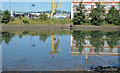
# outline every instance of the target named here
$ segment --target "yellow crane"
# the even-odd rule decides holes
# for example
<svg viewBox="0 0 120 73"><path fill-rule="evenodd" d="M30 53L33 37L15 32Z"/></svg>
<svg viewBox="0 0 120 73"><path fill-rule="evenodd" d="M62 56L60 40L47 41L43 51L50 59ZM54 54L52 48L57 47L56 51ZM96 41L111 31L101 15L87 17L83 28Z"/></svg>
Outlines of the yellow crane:
<svg viewBox="0 0 120 73"><path fill-rule="evenodd" d="M58 5L58 1L60 3L61 13L63 14L61 2L60 0L57 0L56 8L55 5L55 0L52 0L52 15L54 15L56 11ZM48 14L48 16L51 16L51 14Z"/></svg>
<svg viewBox="0 0 120 73"><path fill-rule="evenodd" d="M54 54L59 54L59 51L61 51L61 47L57 52L57 49L60 43L59 38L60 40L60 36L58 37L57 35L57 41L58 42L54 43L55 37L56 36L52 35L52 43L51 50L50 54L52 54L52 58L54 58Z"/></svg>

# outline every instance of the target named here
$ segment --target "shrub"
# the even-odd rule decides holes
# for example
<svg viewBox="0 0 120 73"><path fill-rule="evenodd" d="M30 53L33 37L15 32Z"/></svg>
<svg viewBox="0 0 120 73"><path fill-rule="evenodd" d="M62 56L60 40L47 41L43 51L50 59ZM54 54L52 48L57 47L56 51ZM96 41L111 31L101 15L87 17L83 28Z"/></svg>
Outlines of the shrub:
<svg viewBox="0 0 120 73"><path fill-rule="evenodd" d="M86 23L90 23L90 20L88 19L86 19Z"/></svg>
<svg viewBox="0 0 120 73"><path fill-rule="evenodd" d="M104 19L109 23L107 24L111 24L120 25L120 19L119 10L118 10L113 6L109 11L106 18Z"/></svg>
<svg viewBox="0 0 120 73"><path fill-rule="evenodd" d="M45 11L44 13L42 13L39 15L41 20L47 20L48 18L47 14L46 13Z"/></svg>
<svg viewBox="0 0 120 73"><path fill-rule="evenodd" d="M79 8L75 8L77 9L77 13L75 13L74 18L72 20L73 24L76 25L80 25L84 23L85 23L85 13L83 9L85 8L82 2L81 2L78 7Z"/></svg>
<svg viewBox="0 0 120 73"><path fill-rule="evenodd" d="M27 20L23 20L24 25L25 24L29 24L29 21Z"/></svg>
<svg viewBox="0 0 120 73"><path fill-rule="evenodd" d="M98 8L93 8L91 11L90 16L92 25L97 25L97 26L101 25L101 22L103 22L103 18L102 18L105 14L105 10L101 4L100 3L96 3L96 7Z"/></svg>
<svg viewBox="0 0 120 73"><path fill-rule="evenodd" d="M3 23L7 24L10 20L10 14L7 9L6 11L4 11L2 19L2 23Z"/></svg>
<svg viewBox="0 0 120 73"><path fill-rule="evenodd" d="M29 31L25 31L24 30L23 35L29 34Z"/></svg>
<svg viewBox="0 0 120 73"><path fill-rule="evenodd" d="M19 15L18 18L21 19L22 19L22 15Z"/></svg>
<svg viewBox="0 0 120 73"><path fill-rule="evenodd" d="M1 17L2 13L0 9L0 22L1 24L1 20L2 16Z"/></svg>
<svg viewBox="0 0 120 73"><path fill-rule="evenodd" d="M15 18L13 17L11 17L10 21L15 21Z"/></svg>

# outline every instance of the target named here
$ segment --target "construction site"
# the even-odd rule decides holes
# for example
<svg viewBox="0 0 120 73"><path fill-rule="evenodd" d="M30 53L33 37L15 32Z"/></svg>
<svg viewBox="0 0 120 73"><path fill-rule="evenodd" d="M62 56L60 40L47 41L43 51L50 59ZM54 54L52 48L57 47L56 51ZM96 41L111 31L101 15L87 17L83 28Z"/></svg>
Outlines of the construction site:
<svg viewBox="0 0 120 73"><path fill-rule="evenodd" d="M61 19L68 18L69 20L70 16L70 12L64 11L62 9L61 0L57 0L57 2L54 0L52 0L51 4L52 3L51 9L52 7L52 10L46 11L45 10L46 14L49 16L47 17L55 18L60 18ZM31 10L31 12L21 12L15 11L11 11L11 16L15 17L19 17L17 16L22 15L23 17L32 18L39 18L39 15L44 12L44 11L40 12L41 11L37 12ZM60 7L60 10L57 10L58 6L59 3ZM32 4L32 6L35 6L35 4Z"/></svg>

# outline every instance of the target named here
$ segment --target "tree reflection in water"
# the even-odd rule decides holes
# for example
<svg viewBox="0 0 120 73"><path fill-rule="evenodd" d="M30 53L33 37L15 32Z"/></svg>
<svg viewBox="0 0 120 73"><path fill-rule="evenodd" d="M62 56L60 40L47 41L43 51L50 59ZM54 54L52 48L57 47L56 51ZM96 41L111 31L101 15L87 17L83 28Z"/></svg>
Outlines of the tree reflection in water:
<svg viewBox="0 0 120 73"><path fill-rule="evenodd" d="M120 40L119 37L120 34L119 31L110 32L100 31L78 31L74 30L72 34L74 41L77 41L75 42L74 42L76 47L77 47L80 53L84 52L83 51L83 49L86 43L85 42L86 37L88 37L88 41L90 41L90 46L91 44L94 49L94 52L99 53L101 51L103 51L103 49L105 46L105 42L109 44L108 45L107 44L108 48L112 49L117 46L118 46L118 41ZM105 37L107 38L104 38Z"/></svg>
<svg viewBox="0 0 120 73"><path fill-rule="evenodd" d="M108 32L102 31L81 31L75 30L72 32L72 36L74 37L74 40L76 40L76 44L75 44L77 47L80 53L81 51L82 53L84 45L86 44L85 41L85 37L88 37L91 45L95 48L94 51L99 53L100 49L102 52L103 47L105 43L105 41L106 41L111 49L116 46L118 46L118 41L120 40L119 37L120 34L119 31ZM32 35L39 36L39 39L44 42L46 42L46 40L53 34L45 33L39 33L35 34L37 33L30 34L30 31L25 31L21 34L16 34L19 35L20 40L21 39L23 35L30 35L34 36ZM1 42L4 40L6 44L10 44L9 43L11 39L12 38L16 35L11 32L4 31L6 32L2 32L2 35ZM60 32L59 34L61 34ZM105 37L107 38L104 38Z"/></svg>
<svg viewBox="0 0 120 73"><path fill-rule="evenodd" d="M13 33L6 32L2 32L2 42L4 40L6 44L10 44L9 43L11 40L12 37L13 39L14 35Z"/></svg>

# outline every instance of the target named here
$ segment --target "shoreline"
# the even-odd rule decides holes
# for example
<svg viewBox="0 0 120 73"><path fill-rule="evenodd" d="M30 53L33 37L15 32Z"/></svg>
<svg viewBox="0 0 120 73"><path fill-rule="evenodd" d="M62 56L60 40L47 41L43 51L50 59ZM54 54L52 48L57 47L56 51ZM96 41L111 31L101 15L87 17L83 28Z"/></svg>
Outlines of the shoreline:
<svg viewBox="0 0 120 73"><path fill-rule="evenodd" d="M66 24L64 25L2 25L2 31L12 31L16 30L14 31L19 30L57 30L55 31L60 30L81 30L92 31L96 30L101 31L120 31L120 26L116 26L108 25L99 26L85 25L76 25Z"/></svg>

